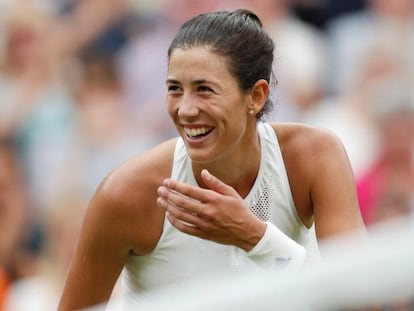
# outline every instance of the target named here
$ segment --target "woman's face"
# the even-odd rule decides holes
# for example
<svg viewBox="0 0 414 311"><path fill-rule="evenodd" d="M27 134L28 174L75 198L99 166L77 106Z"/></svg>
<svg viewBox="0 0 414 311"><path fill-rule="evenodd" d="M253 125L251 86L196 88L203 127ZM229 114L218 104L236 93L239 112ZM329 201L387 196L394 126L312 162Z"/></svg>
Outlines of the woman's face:
<svg viewBox="0 0 414 311"><path fill-rule="evenodd" d="M227 69L226 58L210 51L207 47L195 47L187 49L175 49L170 56L167 83L168 93L167 97L168 111L179 133L183 139L190 157L195 162L205 163L220 159L227 156L235 156L239 146L246 140L246 127L248 120L247 105L250 95L242 93L236 80ZM250 116L251 122L255 122L254 117Z"/></svg>
<svg viewBox="0 0 414 311"><path fill-rule="evenodd" d="M35 64L43 63L47 50L47 38L43 32L43 28L39 26L21 25L23 26L15 25L9 31L8 38L7 55L11 64L21 69L26 69L32 65Z"/></svg>

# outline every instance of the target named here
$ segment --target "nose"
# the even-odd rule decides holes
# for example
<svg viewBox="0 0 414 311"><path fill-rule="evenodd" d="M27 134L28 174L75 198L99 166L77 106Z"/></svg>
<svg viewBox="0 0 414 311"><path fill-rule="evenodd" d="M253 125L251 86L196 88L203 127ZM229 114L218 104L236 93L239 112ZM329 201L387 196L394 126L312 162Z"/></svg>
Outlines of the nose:
<svg viewBox="0 0 414 311"><path fill-rule="evenodd" d="M179 104L178 112L178 116L181 118L192 118L198 116L199 112L199 110L197 102L190 93L185 93L182 97Z"/></svg>

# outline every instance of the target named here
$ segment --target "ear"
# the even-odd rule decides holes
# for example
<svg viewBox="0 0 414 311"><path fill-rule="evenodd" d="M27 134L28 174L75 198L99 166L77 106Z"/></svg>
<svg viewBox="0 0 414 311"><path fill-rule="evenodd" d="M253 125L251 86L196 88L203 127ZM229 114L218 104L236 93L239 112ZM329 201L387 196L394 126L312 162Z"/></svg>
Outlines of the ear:
<svg viewBox="0 0 414 311"><path fill-rule="evenodd" d="M247 108L249 110L254 110L254 114L256 114L260 112L265 104L268 98L269 92L269 85L267 81L263 79L259 79L253 86L250 95L251 100Z"/></svg>

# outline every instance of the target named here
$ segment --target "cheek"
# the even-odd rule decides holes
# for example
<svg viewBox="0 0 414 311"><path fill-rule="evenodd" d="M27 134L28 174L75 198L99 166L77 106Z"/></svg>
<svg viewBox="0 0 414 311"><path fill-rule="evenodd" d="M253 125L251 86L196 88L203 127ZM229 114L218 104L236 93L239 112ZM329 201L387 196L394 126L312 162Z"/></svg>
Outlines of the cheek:
<svg viewBox="0 0 414 311"><path fill-rule="evenodd" d="M238 136L244 132L247 124L248 118L248 114L247 116L246 109L242 106L243 105L239 103L230 107L226 107L226 109L222 111L221 115L223 116L223 121L226 125L227 130L231 136Z"/></svg>
<svg viewBox="0 0 414 311"><path fill-rule="evenodd" d="M167 111L171 118L174 119L177 111L177 106L174 100L167 98L166 104L167 106Z"/></svg>
<svg viewBox="0 0 414 311"><path fill-rule="evenodd" d="M229 104L225 105L225 106L223 110L229 118L231 118L235 123L234 119L238 120L235 122L240 122L244 121L247 115L246 114L247 110L246 109L246 105L245 101L241 98L234 98L226 102Z"/></svg>

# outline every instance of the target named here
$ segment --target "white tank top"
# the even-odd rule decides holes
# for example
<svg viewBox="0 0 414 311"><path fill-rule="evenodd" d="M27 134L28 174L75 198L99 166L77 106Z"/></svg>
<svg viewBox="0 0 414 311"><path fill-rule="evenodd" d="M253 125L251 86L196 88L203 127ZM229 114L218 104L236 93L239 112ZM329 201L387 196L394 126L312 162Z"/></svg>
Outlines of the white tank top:
<svg viewBox="0 0 414 311"><path fill-rule="evenodd" d="M246 269L255 268L256 264L247 256L245 251L234 246L222 245L185 234L174 228L165 217L162 234L154 250L150 254L142 256L130 256L122 274L121 291L125 298L130 298L142 291L209 274L223 271L227 273L242 271ZM314 230L306 228L299 218L294 205L286 171L279 145L273 128L269 124L258 123L257 127L260 139L261 151L261 160L258 175L251 190L245 199L246 203L257 216L264 221L270 221L290 237L305 247L309 251L315 251L316 241ZM176 145L171 178L190 184L197 185L192 169L191 160L186 151L183 141L179 139Z"/></svg>

